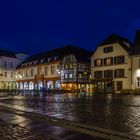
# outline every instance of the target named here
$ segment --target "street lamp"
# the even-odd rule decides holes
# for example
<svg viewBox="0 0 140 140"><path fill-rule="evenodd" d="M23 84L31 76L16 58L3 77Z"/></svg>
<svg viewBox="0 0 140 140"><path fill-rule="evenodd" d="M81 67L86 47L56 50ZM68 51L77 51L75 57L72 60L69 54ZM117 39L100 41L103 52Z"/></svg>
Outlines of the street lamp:
<svg viewBox="0 0 140 140"><path fill-rule="evenodd" d="M16 79L20 79L18 80L22 79L22 75L18 74L17 76L16 74ZM16 90L17 88L17 83L16 85ZM18 87L19 89L19 85L18 83Z"/></svg>

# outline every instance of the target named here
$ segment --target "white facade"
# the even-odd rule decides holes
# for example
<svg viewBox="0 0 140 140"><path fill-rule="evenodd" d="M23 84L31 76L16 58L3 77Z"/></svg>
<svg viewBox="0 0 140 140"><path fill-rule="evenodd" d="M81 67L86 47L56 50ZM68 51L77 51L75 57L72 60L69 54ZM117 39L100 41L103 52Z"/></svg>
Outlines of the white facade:
<svg viewBox="0 0 140 140"><path fill-rule="evenodd" d="M131 76L132 80L132 89L140 89L140 55L133 55L135 56L131 56L131 60L132 70L132 78Z"/></svg>
<svg viewBox="0 0 140 140"><path fill-rule="evenodd" d="M0 89L10 89L8 90L13 89L15 89L15 79L16 81L15 77L16 67L17 60L18 59L9 57L1 56L0 59Z"/></svg>
<svg viewBox="0 0 140 140"><path fill-rule="evenodd" d="M92 77L97 85L95 86L99 86L96 88L102 88L101 92L109 92L109 85L111 87L111 91L110 92L120 92L121 89L131 89L131 60L129 55L125 48L120 45L120 43L113 43L113 44L98 46L91 58L91 73ZM104 52L105 49L111 47L112 47L112 50L108 52ZM102 77L97 77L98 72L101 73L102 73ZM99 63L99 65L94 66L96 62ZM102 64L100 65L100 59L102 62ZM123 58L123 60L120 59ZM104 89L105 87L106 89L106 90ZM129 45L128 48L130 47ZM108 84L111 83L110 85Z"/></svg>

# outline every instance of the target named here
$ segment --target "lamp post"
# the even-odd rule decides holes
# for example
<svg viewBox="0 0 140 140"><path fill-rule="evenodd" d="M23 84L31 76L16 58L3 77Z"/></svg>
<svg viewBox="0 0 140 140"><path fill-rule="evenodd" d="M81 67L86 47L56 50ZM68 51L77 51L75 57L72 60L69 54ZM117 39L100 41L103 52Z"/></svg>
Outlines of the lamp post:
<svg viewBox="0 0 140 140"><path fill-rule="evenodd" d="M16 77L17 81L18 80L22 79L22 77L19 73ZM20 86L18 83L18 90ZM16 88L17 90L17 85Z"/></svg>
<svg viewBox="0 0 140 140"><path fill-rule="evenodd" d="M61 83L61 73L59 69L57 69L57 73L60 77L60 82ZM58 90L58 85L57 86L57 92ZM60 83L57 83L57 85L58 84ZM56 85L55 84L55 86L56 86ZM60 85L61 85L61 84L60 84Z"/></svg>

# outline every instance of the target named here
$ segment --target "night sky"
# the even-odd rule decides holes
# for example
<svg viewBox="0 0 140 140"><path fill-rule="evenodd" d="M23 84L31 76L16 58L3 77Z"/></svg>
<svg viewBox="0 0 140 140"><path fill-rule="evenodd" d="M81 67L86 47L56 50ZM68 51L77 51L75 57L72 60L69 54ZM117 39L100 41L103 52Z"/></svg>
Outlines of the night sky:
<svg viewBox="0 0 140 140"><path fill-rule="evenodd" d="M17 52L21 51L23 52L27 52L31 54L54 48L63 46L71 44L92 50L111 33L115 33L125 37L133 41L136 29L140 29L140 4L139 0L127 1L129 0L116 0L118 1L110 0L4 0L0 2L0 49L8 49Z"/></svg>

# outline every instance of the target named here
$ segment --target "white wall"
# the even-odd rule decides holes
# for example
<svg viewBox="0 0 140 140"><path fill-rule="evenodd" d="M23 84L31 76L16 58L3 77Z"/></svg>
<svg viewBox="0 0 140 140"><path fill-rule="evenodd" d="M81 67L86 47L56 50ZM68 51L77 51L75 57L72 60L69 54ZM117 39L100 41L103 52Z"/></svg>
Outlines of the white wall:
<svg viewBox="0 0 140 140"><path fill-rule="evenodd" d="M105 71L103 70L113 69L111 70L120 69L122 68L125 69L125 78L114 78L113 81L123 81L123 89L130 89L131 87L131 61L128 53L124 48L119 45L121 44L115 43L110 45L99 46L94 53L91 58L91 63L92 71L91 71L93 78L94 76L94 72L100 70ZM120 56L120 55L124 55L125 57L125 64L120 64L114 65L116 64L108 66L94 67L94 60L99 58L103 59L107 57L111 57ZM103 50L104 47L108 47L106 46L113 46L113 52L108 53L104 53ZM115 91L116 89L116 84L115 86Z"/></svg>

